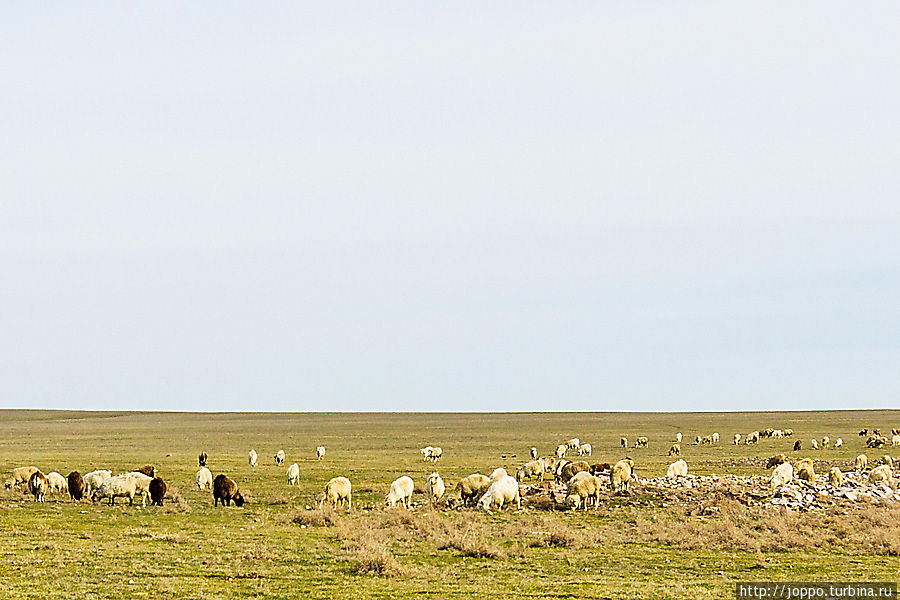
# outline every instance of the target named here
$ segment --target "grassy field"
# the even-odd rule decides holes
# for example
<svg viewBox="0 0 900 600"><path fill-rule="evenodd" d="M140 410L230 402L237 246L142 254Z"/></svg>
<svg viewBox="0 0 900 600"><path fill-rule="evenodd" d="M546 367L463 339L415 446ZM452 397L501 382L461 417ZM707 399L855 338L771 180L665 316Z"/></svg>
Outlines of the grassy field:
<svg viewBox="0 0 900 600"><path fill-rule="evenodd" d="M16 490L0 491L0 598L249 598L467 597L489 593L498 598L734 598L734 582L769 580L897 580L900 572L900 509L872 504L840 515L786 514L765 506L753 511L720 496L708 500L718 508L713 516L690 516L690 500L680 503L640 492L610 499L588 514L545 508L498 514L428 509L421 494L411 514L383 509L382 499L392 479L408 473L421 488L429 469L418 452L426 444L442 446L445 456L437 467L450 488L458 477L503 466L511 471L527 459L529 446L549 455L558 443L573 436L594 444L593 462L613 462L625 455L618 438L647 435L649 449L628 449L640 477L662 476L669 461L666 453L677 431L684 433L683 454L695 474L762 474L765 470L754 459L779 452L833 464L847 463L864 450L858 429L900 427L900 411L861 411L805 413L637 414L191 414L0 411L0 475L24 464L62 473L106 468L118 473L152 462L177 499L161 508L76 504L57 496L40 506ZM213 474L226 473L237 482L249 502L242 508L213 508L212 494L193 485L199 451L206 450ZM311 510L326 481L337 474L349 477L354 485L354 511L350 514ZM768 427L794 429L794 439L763 440L758 447L732 446L731 435ZM844 448L791 453L792 440L825 436L844 438ZM718 447L696 447L687 441L717 431L723 436ZM300 487L287 486L285 471L292 461L300 464ZM259 466L251 470L245 457L251 447L260 454ZM279 448L288 453L285 466L276 466L272 457ZM328 447L325 460L314 461L314 449L319 443Z"/></svg>

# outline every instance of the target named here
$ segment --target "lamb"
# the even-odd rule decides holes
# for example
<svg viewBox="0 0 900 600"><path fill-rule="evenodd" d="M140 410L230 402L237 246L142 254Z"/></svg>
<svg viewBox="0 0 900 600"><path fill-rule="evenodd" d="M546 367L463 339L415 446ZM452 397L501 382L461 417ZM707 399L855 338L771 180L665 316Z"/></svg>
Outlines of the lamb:
<svg viewBox="0 0 900 600"><path fill-rule="evenodd" d="M330 503L335 510L341 505L345 503L348 511L351 509L352 491L352 486L350 481L345 477L334 477L326 485L324 495L320 503L320 508L326 500Z"/></svg>
<svg viewBox="0 0 900 600"><path fill-rule="evenodd" d="M829 471L828 478L828 483L835 487L840 487L843 482L843 475L841 471L838 467L834 467Z"/></svg>
<svg viewBox="0 0 900 600"><path fill-rule="evenodd" d="M679 477L686 477L688 473L688 467L687 463L683 459L679 459L679 460L669 465L666 476L667 478L672 479Z"/></svg>
<svg viewBox="0 0 900 600"><path fill-rule="evenodd" d="M714 444L719 443L720 439L720 435L718 432L714 432L711 437L712 437L712 443Z"/></svg>
<svg viewBox="0 0 900 600"><path fill-rule="evenodd" d="M586 456L584 455L591 456L592 454L592 446L589 442L584 444L581 444L578 448L578 452L579 456Z"/></svg>
<svg viewBox="0 0 900 600"><path fill-rule="evenodd" d="M627 448L628 446L628 439L625 437L621 437L620 440L620 446L623 448Z"/></svg>
<svg viewBox="0 0 900 600"><path fill-rule="evenodd" d="M497 504L498 510L502 510L504 504L508 504L515 501L519 510L521 507L521 498L519 490L519 486L515 479L507 475L493 482L478 502L485 511L489 511L493 506Z"/></svg>
<svg viewBox="0 0 900 600"><path fill-rule="evenodd" d="M810 439L810 445L813 450L817 450L818 448L818 442L814 437L811 441Z"/></svg>
<svg viewBox="0 0 900 600"><path fill-rule="evenodd" d="M794 468L790 463L786 462L778 465L773 471L771 481L773 488L778 488L792 481L794 477Z"/></svg>
<svg viewBox="0 0 900 600"><path fill-rule="evenodd" d="M33 474L39 471L36 467L31 466L27 467L20 467L13 469L11 477L5 481L5 486L7 490L29 482Z"/></svg>
<svg viewBox="0 0 900 600"><path fill-rule="evenodd" d="M801 451L802 447L802 443L800 439L796 440L793 446L793 451Z"/></svg>
<svg viewBox="0 0 900 600"><path fill-rule="evenodd" d="M409 476L401 476L392 483L389 491L385 498L385 502L387 506L392 507L399 501L402 508L409 509L412 496L414 489L414 482Z"/></svg>
<svg viewBox="0 0 900 600"><path fill-rule="evenodd" d="M283 449L280 449L274 456L275 463L276 465L280 465L284 463L285 457L285 453Z"/></svg>
<svg viewBox="0 0 900 600"><path fill-rule="evenodd" d="M531 447L530 449L530 453L532 460L534 460L538 458L538 452L536 447Z"/></svg>
<svg viewBox="0 0 900 600"><path fill-rule="evenodd" d="M446 488L443 480L438 472L432 472L429 476L426 482L426 492L428 495L431 505L433 506L443 498Z"/></svg>
<svg viewBox="0 0 900 600"><path fill-rule="evenodd" d="M501 467L494 470L491 474L490 478L493 482L503 477L509 476L504 468Z"/></svg>
<svg viewBox="0 0 900 600"><path fill-rule="evenodd" d="M103 481L111 477L111 472L108 470L95 470L84 475L83 480L85 484L85 495L92 497L93 493L99 488Z"/></svg>
<svg viewBox="0 0 900 600"><path fill-rule="evenodd" d="M157 471L154 465L147 464L138 469L136 469L132 472L140 473L148 477L152 478L156 476Z"/></svg>
<svg viewBox="0 0 900 600"><path fill-rule="evenodd" d="M149 485L149 491L151 499L151 506L155 505L159 506L163 506L163 500L166 496L167 486L163 480L157 477L152 479Z"/></svg>
<svg viewBox="0 0 900 600"><path fill-rule="evenodd" d="M204 451L202 452L201 452L198 458L198 466L201 467L205 467L207 462L208 457L206 452Z"/></svg>
<svg viewBox="0 0 900 600"><path fill-rule="evenodd" d="M68 493L68 484L66 478L56 472L52 472L46 475L49 483L49 493L56 494L64 494Z"/></svg>
<svg viewBox="0 0 900 600"><path fill-rule="evenodd" d="M575 462L571 462L563 466L559 474L559 480L562 482L567 482L579 472L590 472L590 465L584 461L577 461Z"/></svg>
<svg viewBox="0 0 900 600"><path fill-rule="evenodd" d="M834 447L835 449L840 448L842 447L843 443L842 437L841 439L840 437L835 440Z"/></svg>
<svg viewBox="0 0 900 600"><path fill-rule="evenodd" d="M595 508L599 506L599 498L601 490L601 483L599 479L587 472L579 472L569 480L567 487L566 499L577 510L578 506L582 505L585 511L589 509L591 499L593 499Z"/></svg>
<svg viewBox="0 0 900 600"><path fill-rule="evenodd" d="M797 479L804 480L812 484L816 483L816 476L812 460L808 458L805 458L800 460L796 463L795 468L797 475Z"/></svg>
<svg viewBox="0 0 900 600"><path fill-rule="evenodd" d="M256 467L258 462L258 456L257 452L253 449L251 449L248 455L248 463L251 468Z"/></svg>
<svg viewBox="0 0 900 600"><path fill-rule="evenodd" d="M887 465L883 465L873 468L869 475L869 482L873 484L884 482L889 486L893 486L892 477L892 469Z"/></svg>
<svg viewBox="0 0 900 600"><path fill-rule="evenodd" d="M643 436L636 438L635 444L635 448L641 447L645 448L648 447L648 438Z"/></svg>
<svg viewBox="0 0 900 600"><path fill-rule="evenodd" d="M556 457L561 459L565 457L566 456L567 448L565 445L559 445L556 450Z"/></svg>
<svg viewBox="0 0 900 600"><path fill-rule="evenodd" d="M634 462L630 459L623 459L615 464L612 471L611 484L614 491L623 490L627 490L632 477Z"/></svg>
<svg viewBox="0 0 900 600"><path fill-rule="evenodd" d="M127 474L129 476L133 477L136 481L136 492L141 495L142 505L145 506L147 501L150 497L150 484L153 479L142 472L135 471Z"/></svg>
<svg viewBox="0 0 900 600"><path fill-rule="evenodd" d="M682 442L683 437L681 432L677 432L675 438L675 442L679 444Z"/></svg>
<svg viewBox="0 0 900 600"><path fill-rule="evenodd" d="M205 466L198 470L195 476L195 481L199 490L208 489L212 490L213 484L213 478L210 470Z"/></svg>
<svg viewBox="0 0 900 600"><path fill-rule="evenodd" d="M83 499L85 494L85 482L81 475L78 471L72 471L67 477L67 487L70 495L73 501L79 501Z"/></svg>
<svg viewBox="0 0 900 600"><path fill-rule="evenodd" d="M485 493L493 481L488 477L484 475L475 473L463 478L455 485L455 491L459 492L461 500L464 505L474 501Z"/></svg>
<svg viewBox="0 0 900 600"><path fill-rule="evenodd" d="M855 463L856 471L862 473L867 467L867 455L861 454L856 457Z"/></svg>
<svg viewBox="0 0 900 600"><path fill-rule="evenodd" d="M325 456L325 452L326 452L325 446L318 446L316 449L316 458L317 460L321 460Z"/></svg>
<svg viewBox="0 0 900 600"><path fill-rule="evenodd" d="M532 478L539 475L541 482L544 479L545 467L542 461L537 460L529 462L524 465L517 471L516 476L517 481L521 482L528 478Z"/></svg>
<svg viewBox="0 0 900 600"><path fill-rule="evenodd" d="M734 445L738 445L740 443L741 439L741 434L737 433L735 433L733 437L733 443Z"/></svg>
<svg viewBox="0 0 900 600"><path fill-rule="evenodd" d="M50 483L47 477L40 471L37 471L32 474L28 482L28 490L34 497L36 502L44 502L45 494L49 493L50 489Z"/></svg>
<svg viewBox="0 0 900 600"><path fill-rule="evenodd" d="M214 506L217 506L221 500L223 506L230 506L232 499L237 507L241 507L245 502L244 498L239 491L235 482L222 473L216 476L213 484Z"/></svg>
<svg viewBox="0 0 900 600"><path fill-rule="evenodd" d="M680 455L680 446L678 443L674 443L676 444L673 444L668 452L668 456L673 456Z"/></svg>
<svg viewBox="0 0 900 600"><path fill-rule="evenodd" d="M767 469L775 467L786 462L787 458L784 454L779 454L771 457L767 460L766 467Z"/></svg>
<svg viewBox="0 0 900 600"><path fill-rule="evenodd" d="M567 447L574 450L577 450L580 445L580 441L579 438L571 438L573 439L569 439L566 443Z"/></svg>
<svg viewBox="0 0 900 600"><path fill-rule="evenodd" d="M133 499L137 492L137 479L126 474L105 478L96 490L92 493L92 501L96 502L105 498L109 498L109 504L114 505L115 498L120 497L128 497L130 505L133 505Z"/></svg>
<svg viewBox="0 0 900 600"><path fill-rule="evenodd" d="M299 485L300 472L298 463L294 463L287 469L287 477L289 485L293 486L295 485Z"/></svg>

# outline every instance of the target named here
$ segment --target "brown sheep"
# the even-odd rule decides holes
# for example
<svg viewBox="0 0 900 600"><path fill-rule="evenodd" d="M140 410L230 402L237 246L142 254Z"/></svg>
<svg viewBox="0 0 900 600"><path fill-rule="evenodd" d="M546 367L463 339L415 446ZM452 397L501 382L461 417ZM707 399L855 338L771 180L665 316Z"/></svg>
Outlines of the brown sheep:
<svg viewBox="0 0 900 600"><path fill-rule="evenodd" d="M668 452L668 456L673 456L680 455L680 446L678 443L674 443L676 444L673 444Z"/></svg>
<svg viewBox="0 0 900 600"><path fill-rule="evenodd" d="M34 497L36 502L44 502L44 496L49 490L50 484L48 479L42 472L38 471L33 473L28 482L28 490Z"/></svg>
<svg viewBox="0 0 900 600"><path fill-rule="evenodd" d="M67 477L68 487L70 495L74 501L79 501L84 498L85 488L86 488L85 483L81 475L78 471L72 471Z"/></svg>
<svg viewBox="0 0 900 600"><path fill-rule="evenodd" d="M163 500L166 496L167 486L162 478L154 478L149 485L149 491L152 501L151 506L155 505L159 506L163 506Z"/></svg>
<svg viewBox="0 0 900 600"><path fill-rule="evenodd" d="M214 506L218 506L220 499L223 506L230 506L232 499L237 507L241 507L245 502L243 497L240 493L235 482L223 474L219 474L214 480L213 491L215 502Z"/></svg>
<svg viewBox="0 0 900 600"><path fill-rule="evenodd" d="M567 482L577 473L585 471L590 471L590 465L584 461L577 461L566 464L561 470L559 480L562 482Z"/></svg>
<svg viewBox="0 0 900 600"><path fill-rule="evenodd" d="M808 458L800 459L795 465L795 467L797 474L797 478L812 483L816 483L816 476L812 460Z"/></svg>
<svg viewBox="0 0 900 600"><path fill-rule="evenodd" d="M766 467L768 469L772 468L778 465L783 464L787 460L785 454L780 454L771 457L767 460Z"/></svg>
<svg viewBox="0 0 900 600"><path fill-rule="evenodd" d="M156 469L154 465L147 464L140 468L133 471L136 472L141 473L147 476L152 478L156 476Z"/></svg>
<svg viewBox="0 0 900 600"><path fill-rule="evenodd" d="M612 467L609 463L596 463L591 466L591 475L597 476L601 474L605 474L609 475L611 473Z"/></svg>
<svg viewBox="0 0 900 600"><path fill-rule="evenodd" d="M802 444L800 439L796 440L793 447L793 451L801 451L802 448Z"/></svg>

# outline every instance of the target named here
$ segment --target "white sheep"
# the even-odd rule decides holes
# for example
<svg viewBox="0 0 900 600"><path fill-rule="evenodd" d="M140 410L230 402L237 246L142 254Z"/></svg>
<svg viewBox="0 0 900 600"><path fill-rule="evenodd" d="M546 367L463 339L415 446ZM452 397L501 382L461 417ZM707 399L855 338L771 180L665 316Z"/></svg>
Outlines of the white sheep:
<svg viewBox="0 0 900 600"><path fill-rule="evenodd" d="M720 435L717 431L712 434L712 443L714 444L719 443L720 439Z"/></svg>
<svg viewBox="0 0 900 600"><path fill-rule="evenodd" d="M733 437L733 443L734 445L738 445L740 443L742 435L738 433L735 433Z"/></svg>
<svg viewBox="0 0 900 600"><path fill-rule="evenodd" d="M621 489L626 491L632 478L634 462L630 459L623 459L616 463L613 468L611 478L611 485L614 491Z"/></svg>
<svg viewBox="0 0 900 600"><path fill-rule="evenodd" d="M667 478L672 479L679 477L686 477L688 473L688 466L685 460L679 458L679 460L669 465L666 476Z"/></svg>
<svg viewBox="0 0 900 600"><path fill-rule="evenodd" d="M49 485L49 493L54 494L68 494L68 483L67 479L57 472L52 472L46 475Z"/></svg>
<svg viewBox="0 0 900 600"><path fill-rule="evenodd" d="M491 473L490 478L492 481L496 481L504 477L508 476L507 471L501 467L496 469Z"/></svg>
<svg viewBox="0 0 900 600"><path fill-rule="evenodd" d="M628 441L627 437L621 437L620 440L620 446L623 448L627 448L628 446Z"/></svg>
<svg viewBox="0 0 900 600"><path fill-rule="evenodd" d="M822 447L823 449L827 449L830 445L830 437L828 436L823 436L822 441Z"/></svg>
<svg viewBox="0 0 900 600"><path fill-rule="evenodd" d="M107 470L95 470L83 476L83 478L85 485L85 491L84 493L86 497L90 497L100 486L103 481L111 477L111 471Z"/></svg>
<svg viewBox="0 0 900 600"><path fill-rule="evenodd" d="M494 481L479 501L480 506L487 512L496 504L498 510L502 510L504 505L516 501L517 508L521 508L521 497L519 491L519 486L515 479L506 475Z"/></svg>
<svg viewBox="0 0 900 600"><path fill-rule="evenodd" d="M433 463L442 458L442 447L433 447L431 453L430 458Z"/></svg>
<svg viewBox="0 0 900 600"><path fill-rule="evenodd" d="M579 438L572 438L567 441L566 444L567 447L574 450L577 450L580 445L580 441Z"/></svg>
<svg viewBox="0 0 900 600"><path fill-rule="evenodd" d="M900 435L896 434L892 436L891 441L892 446L900 446Z"/></svg>
<svg viewBox="0 0 900 600"><path fill-rule="evenodd" d="M833 467L829 472L828 477L828 481L832 486L837 487L841 487L843 480L843 474L838 467Z"/></svg>
<svg viewBox="0 0 900 600"><path fill-rule="evenodd" d="M546 468L544 462L539 460L535 460L525 464L517 471L516 476L517 481L523 481L527 478L531 478L535 476L539 476L542 482Z"/></svg>
<svg viewBox="0 0 900 600"><path fill-rule="evenodd" d="M433 447L431 446L427 446L425 447L420 449L420 452L423 456L423 460L426 461L430 460L432 456L433 451Z"/></svg>
<svg viewBox="0 0 900 600"><path fill-rule="evenodd" d="M578 448L578 454L581 456L586 456L584 455L591 456L592 454L592 446L589 442L584 444L581 444Z"/></svg>
<svg viewBox="0 0 900 600"><path fill-rule="evenodd" d="M345 503L348 511L351 509L352 487L350 480L345 477L334 477L326 485L324 495L320 503L320 508L325 501L327 501L332 504L334 509Z"/></svg>
<svg viewBox="0 0 900 600"><path fill-rule="evenodd" d="M675 442L679 444L682 442L683 436L681 432L677 432L675 438Z"/></svg>
<svg viewBox="0 0 900 600"><path fill-rule="evenodd" d="M531 447L530 449L530 453L532 460L537 459L538 455L538 452L536 447Z"/></svg>
<svg viewBox="0 0 900 600"><path fill-rule="evenodd" d="M565 445L559 445L556 450L556 457L561 459L565 457L566 455L567 450L567 446Z"/></svg>
<svg viewBox="0 0 900 600"><path fill-rule="evenodd" d="M790 463L785 462L775 467L772 474L771 481L773 488L778 488L791 482L794 477L794 468Z"/></svg>
<svg viewBox="0 0 900 600"><path fill-rule="evenodd" d="M325 455L326 449L324 448L326 447L321 445L316 448L316 459L319 460L323 459Z"/></svg>
<svg viewBox="0 0 900 600"><path fill-rule="evenodd" d="M253 449L251 449L248 455L248 462L251 468L256 467L258 462L258 456L257 452Z"/></svg>
<svg viewBox="0 0 900 600"><path fill-rule="evenodd" d="M284 451L285 450L281 449L274 455L275 464L279 465L283 464L284 461L286 456Z"/></svg>
<svg viewBox="0 0 900 600"><path fill-rule="evenodd" d="M840 437L836 439L834 444L834 448L841 448L843 444L843 441Z"/></svg>
<svg viewBox="0 0 900 600"><path fill-rule="evenodd" d="M814 438L810 441L811 447L813 450L818 449L818 441Z"/></svg>
<svg viewBox="0 0 900 600"><path fill-rule="evenodd" d="M867 462L868 462L866 454L861 454L856 457L855 464L856 470L861 473L867 468Z"/></svg>
<svg viewBox="0 0 900 600"><path fill-rule="evenodd" d="M414 489L414 482L409 476L401 476L392 483L389 491L385 498L385 502L387 506L392 507L399 501L402 508L409 509L412 496Z"/></svg>
<svg viewBox="0 0 900 600"><path fill-rule="evenodd" d="M131 472L126 474L126 475L135 479L136 483L136 493L141 494L142 505L145 506L150 497L150 493L149 489L152 478L141 472Z"/></svg>
<svg viewBox="0 0 900 600"><path fill-rule="evenodd" d="M433 471L429 476L426 482L426 491L432 506L440 501L444 496L446 489L444 482L439 473Z"/></svg>
<svg viewBox="0 0 900 600"><path fill-rule="evenodd" d="M754 444L758 444L759 440L759 431L754 431L749 433L745 437L745 444L748 445Z"/></svg>
<svg viewBox="0 0 900 600"><path fill-rule="evenodd" d="M289 485L293 486L295 485L299 485L300 472L298 463L294 463L290 465L287 471L287 477Z"/></svg>
<svg viewBox="0 0 900 600"><path fill-rule="evenodd" d="M877 467L873 468L869 474L869 483L876 484L882 482L886 482L890 487L892 484L892 468L885 464Z"/></svg>
<svg viewBox="0 0 900 600"><path fill-rule="evenodd" d="M567 485L566 500L577 510L578 506L583 506L585 511L589 509L591 499L593 499L595 508L599 506L599 499L602 486L599 478L594 476L587 472L583 471L574 475L569 481Z"/></svg>
<svg viewBox="0 0 900 600"><path fill-rule="evenodd" d="M20 467L13 469L11 477L5 480L5 487L7 489L28 483L33 474L39 471L36 467L32 466L27 467Z"/></svg>
<svg viewBox="0 0 900 600"><path fill-rule="evenodd" d="M137 492L137 479L128 475L118 475L120 476L109 477L102 481L98 489L95 490L92 495L92 501L97 501L105 498L109 498L109 504L113 505L116 497L127 497L129 500L129 504L133 504L133 499Z"/></svg>
<svg viewBox="0 0 900 600"><path fill-rule="evenodd" d="M212 490L213 484L213 477L211 471L205 466L198 470L195 476L195 481L199 490L208 489Z"/></svg>

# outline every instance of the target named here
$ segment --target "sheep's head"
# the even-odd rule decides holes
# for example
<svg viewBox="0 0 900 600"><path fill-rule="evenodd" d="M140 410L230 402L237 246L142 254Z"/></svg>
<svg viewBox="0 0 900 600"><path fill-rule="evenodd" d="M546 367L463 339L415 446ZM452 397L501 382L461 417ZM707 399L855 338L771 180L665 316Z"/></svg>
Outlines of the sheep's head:
<svg viewBox="0 0 900 600"><path fill-rule="evenodd" d="M232 498L236 506L240 507L244 505L245 501L245 500L242 495L238 491Z"/></svg>
<svg viewBox="0 0 900 600"><path fill-rule="evenodd" d="M5 489L10 489L14 486L15 482L14 478L9 478L4 481L4 485Z"/></svg>
<svg viewBox="0 0 900 600"><path fill-rule="evenodd" d="M575 494L571 494L566 497L566 505L576 509L580 506L581 500L579 496Z"/></svg>

